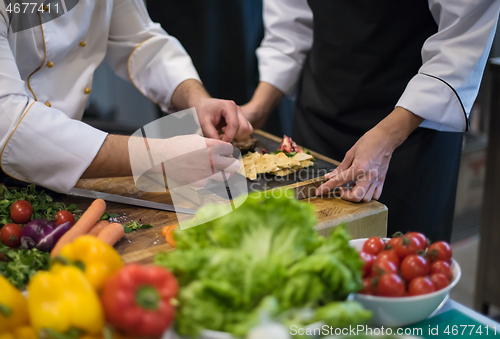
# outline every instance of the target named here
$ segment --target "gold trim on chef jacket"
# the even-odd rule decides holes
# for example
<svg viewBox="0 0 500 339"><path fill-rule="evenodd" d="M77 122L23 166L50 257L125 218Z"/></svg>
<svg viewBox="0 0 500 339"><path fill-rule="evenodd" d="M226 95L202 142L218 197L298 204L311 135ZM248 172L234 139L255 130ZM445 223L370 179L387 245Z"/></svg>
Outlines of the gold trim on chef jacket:
<svg viewBox="0 0 500 339"><path fill-rule="evenodd" d="M90 94L91 93L91 89L89 88L85 88L84 90L84 94Z"/></svg>
<svg viewBox="0 0 500 339"><path fill-rule="evenodd" d="M42 21L41 14L39 11L40 25L44 48L44 58L42 63L40 67L38 68L32 73L30 75L27 79L27 81L28 87L32 94L36 102L37 101L38 101L36 96L32 88L31 87L30 80L31 76L32 76L36 73L45 65L47 51L46 53L46 44L44 36L43 24Z"/></svg>
<svg viewBox="0 0 500 339"><path fill-rule="evenodd" d="M32 103L23 115L10 135L5 144L0 154L0 167L5 174L14 179L25 182L27 181L22 180L15 177L6 172L1 163L1 161L5 148L20 124L28 112L34 104L38 101L34 92L30 84L30 80L31 76L38 72L45 64L46 56L47 52L46 51L46 44L44 36L43 24L40 11L39 11L40 25L44 47L44 58L42 63L40 67L30 74L27 79L27 83L28 87L32 94L34 98L35 102Z"/></svg>
<svg viewBox="0 0 500 339"><path fill-rule="evenodd" d="M5 149L12 136L17 129L21 122L24 118L28 112L35 103L34 101L25 112L10 135L5 144L0 154L0 167L5 174L14 179L17 180L25 182L27 182L27 181L19 179L13 176L6 172L1 163L1 159L3 155Z"/></svg>
<svg viewBox="0 0 500 339"><path fill-rule="evenodd" d="M146 96L146 94L142 92L142 91L135 83L131 76L129 67L130 61L135 51L145 43L150 40L156 37L153 36L144 41L134 48L127 61L127 72L131 82L138 91L145 96ZM156 105L160 105L158 102L154 101L153 101Z"/></svg>
<svg viewBox="0 0 500 339"><path fill-rule="evenodd" d="M85 47L86 45L85 41L82 41L78 44L82 47Z"/></svg>

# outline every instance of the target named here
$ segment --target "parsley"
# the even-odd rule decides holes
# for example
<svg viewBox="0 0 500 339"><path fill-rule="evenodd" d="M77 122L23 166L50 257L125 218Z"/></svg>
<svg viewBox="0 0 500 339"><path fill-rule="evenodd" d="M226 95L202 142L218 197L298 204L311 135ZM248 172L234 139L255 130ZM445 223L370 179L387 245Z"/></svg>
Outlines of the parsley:
<svg viewBox="0 0 500 339"><path fill-rule="evenodd" d="M109 214L108 212L104 212L104 213L101 218L100 220L107 220L111 218L117 218L121 215L117 214Z"/></svg>
<svg viewBox="0 0 500 339"><path fill-rule="evenodd" d="M15 286L20 289L23 289L36 272L40 270L49 270L50 253L40 251L36 249L32 249L30 250L22 248L16 249L11 249L2 244L0 240L0 256L8 261L0 261L0 273Z"/></svg>
<svg viewBox="0 0 500 339"><path fill-rule="evenodd" d="M130 232L139 230L144 229L148 229L154 227L150 224L141 224L135 221L131 221L128 226L124 226L125 233L130 233Z"/></svg>

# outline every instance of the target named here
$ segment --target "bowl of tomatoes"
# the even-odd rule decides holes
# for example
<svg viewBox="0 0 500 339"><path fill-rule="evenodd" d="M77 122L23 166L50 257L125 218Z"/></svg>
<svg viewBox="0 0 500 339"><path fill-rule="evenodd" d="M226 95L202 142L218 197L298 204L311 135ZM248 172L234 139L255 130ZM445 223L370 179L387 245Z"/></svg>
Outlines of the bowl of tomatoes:
<svg viewBox="0 0 500 339"><path fill-rule="evenodd" d="M441 241L429 244L428 239L421 233L411 232L404 235L392 238L373 238L351 240L350 244L358 251L365 264L363 268L363 290L352 295L352 299L359 302L364 307L373 312L372 324L378 326L400 327L419 322L430 317L438 311L448 299L450 291L459 282L461 275L461 270L458 264L452 257L452 250L448 243Z"/></svg>

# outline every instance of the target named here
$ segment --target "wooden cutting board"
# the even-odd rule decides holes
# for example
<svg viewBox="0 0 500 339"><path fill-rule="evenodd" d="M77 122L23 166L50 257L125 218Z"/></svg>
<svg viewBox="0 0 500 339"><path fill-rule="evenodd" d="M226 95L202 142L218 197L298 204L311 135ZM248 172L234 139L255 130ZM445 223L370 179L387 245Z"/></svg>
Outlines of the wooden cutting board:
<svg viewBox="0 0 500 339"><path fill-rule="evenodd" d="M152 264L155 254L164 251L170 251L174 250L161 235L161 230L165 226L177 223L176 213L171 212L159 211L113 203L108 203L107 213L116 213L120 214L118 221L124 224L134 220L144 224L152 224L154 228L129 233L115 246L126 263L135 262L146 264ZM348 230L353 238L361 238L375 236L386 236L387 230L387 219L388 211L385 206L375 201L368 203L352 203L333 197L318 197L305 200L314 205L317 210L318 224L315 228L323 235L327 234L335 227L345 222ZM169 194L142 192L137 190L131 177L120 178L94 179L80 180L76 187L86 189L126 196L163 203L172 204ZM86 209L93 200L70 196L66 196L61 200L67 204L76 203L80 209Z"/></svg>
<svg viewBox="0 0 500 339"><path fill-rule="evenodd" d="M388 210L385 206L375 201L368 203L351 203L332 196L312 197L316 188L324 182L324 174L334 169L340 163L314 152L310 152L316 159L314 167L307 170L307 175L300 177L290 177L275 182L265 179L266 186L259 189L282 187L287 187L293 189L297 198L307 201L315 206L317 210L318 224L316 228L321 235L326 235L335 227L345 222L350 233L355 238L361 238L373 236L386 236ZM154 228L129 233L115 246L126 263L135 262L146 264L152 264L155 254L164 251L170 251L175 250L165 240L161 233L162 227L178 223L175 213L148 209L113 203L108 203L107 211L112 214L119 213L118 223L126 224L130 221L137 221L143 224L152 224ZM120 195L167 204L173 204L171 197L168 193L155 193L139 191L136 187L132 176L123 178L113 178L80 180L76 187L96 191ZM280 138L261 131L256 131L255 136L264 148L270 151L275 151L281 141ZM82 209L86 209L92 201L84 198L65 196L61 199L67 204L75 203ZM198 207L195 201L190 198L189 191L181 206L194 209ZM225 201L222 197L210 192L206 194L216 201Z"/></svg>

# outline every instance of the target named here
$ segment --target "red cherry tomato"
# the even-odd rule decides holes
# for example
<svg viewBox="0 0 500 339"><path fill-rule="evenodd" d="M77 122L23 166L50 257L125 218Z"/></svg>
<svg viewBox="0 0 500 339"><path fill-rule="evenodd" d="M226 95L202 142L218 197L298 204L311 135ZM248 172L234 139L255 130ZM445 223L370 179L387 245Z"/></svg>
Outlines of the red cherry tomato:
<svg viewBox="0 0 500 339"><path fill-rule="evenodd" d="M400 239L394 243L394 249L401 260L410 255L414 254L421 249L420 241L416 238L407 236L406 235L397 239Z"/></svg>
<svg viewBox="0 0 500 339"><path fill-rule="evenodd" d="M371 237L365 241L362 251L373 255L377 255L378 254L384 250L385 244L384 240L379 237Z"/></svg>
<svg viewBox="0 0 500 339"><path fill-rule="evenodd" d="M386 274L390 274L392 273L397 274L397 267L393 262L389 261L384 261L378 262L375 260L372 267L371 277L375 277L380 276Z"/></svg>
<svg viewBox="0 0 500 339"><path fill-rule="evenodd" d="M30 203L24 200L19 200L12 205L10 212L11 218L12 218L14 222L22 224L28 223L31 219L31 217L33 213L33 209Z"/></svg>
<svg viewBox="0 0 500 339"><path fill-rule="evenodd" d="M435 292L435 288L432 282L429 278L423 277L417 277L411 281L408 287L408 292L410 296L413 296L426 294L430 293Z"/></svg>
<svg viewBox="0 0 500 339"><path fill-rule="evenodd" d="M449 281L447 277L444 274L440 273L433 273L429 277L436 291L444 288L448 286L449 285Z"/></svg>
<svg viewBox="0 0 500 339"><path fill-rule="evenodd" d="M399 297L404 296L405 292L405 287L404 283L400 277L396 274L390 273L392 274L385 274L380 277L376 285L376 295L380 296L389 297Z"/></svg>
<svg viewBox="0 0 500 339"><path fill-rule="evenodd" d="M412 254L403 259L401 266L401 273L403 278L408 282L418 277L425 277L428 273L428 269L429 271L428 265L426 261L423 257L418 255Z"/></svg>
<svg viewBox="0 0 500 339"><path fill-rule="evenodd" d="M426 236L422 233L416 232L410 232L406 234L406 236L416 238L419 240L421 249L424 250L428 247L428 240Z"/></svg>
<svg viewBox="0 0 500 339"><path fill-rule="evenodd" d="M394 245L399 241L399 237L395 237L393 238L392 238L387 241L386 248L388 250L394 249Z"/></svg>
<svg viewBox="0 0 500 339"><path fill-rule="evenodd" d="M364 279L363 280L363 288L359 293L361 294L372 295L374 294L373 283L372 278L366 278Z"/></svg>
<svg viewBox="0 0 500 339"><path fill-rule="evenodd" d="M22 232L22 228L19 225L15 224L7 224L2 227L0 231L0 237L1 241L5 246L13 248L18 247L19 247Z"/></svg>
<svg viewBox="0 0 500 339"><path fill-rule="evenodd" d="M450 246L447 242L441 241L439 241L432 244L428 247L428 255L431 261L437 261L441 260L446 262L450 262L451 260L452 254L452 250Z"/></svg>
<svg viewBox="0 0 500 339"><path fill-rule="evenodd" d="M395 251L396 250L385 250L381 252L380 252L375 259L374 263L376 262L389 261L393 263L398 267L400 266L400 260L398 256Z"/></svg>
<svg viewBox="0 0 500 339"><path fill-rule="evenodd" d="M375 256L371 254L363 252L361 252L359 253L361 258L364 262L363 270L364 274L363 276L365 277L369 275L371 272L372 266L375 259Z"/></svg>
<svg viewBox="0 0 500 339"><path fill-rule="evenodd" d="M443 261L437 261L433 263L432 263L430 267L430 273L432 274L436 273L440 273L446 276L449 282L450 281L451 281L453 276L452 271L450 266L447 262Z"/></svg>
<svg viewBox="0 0 500 339"><path fill-rule="evenodd" d="M71 226L75 224L75 218L72 213L68 211L63 210L56 213L56 219L55 223L57 227L58 226L67 222L71 222Z"/></svg>

